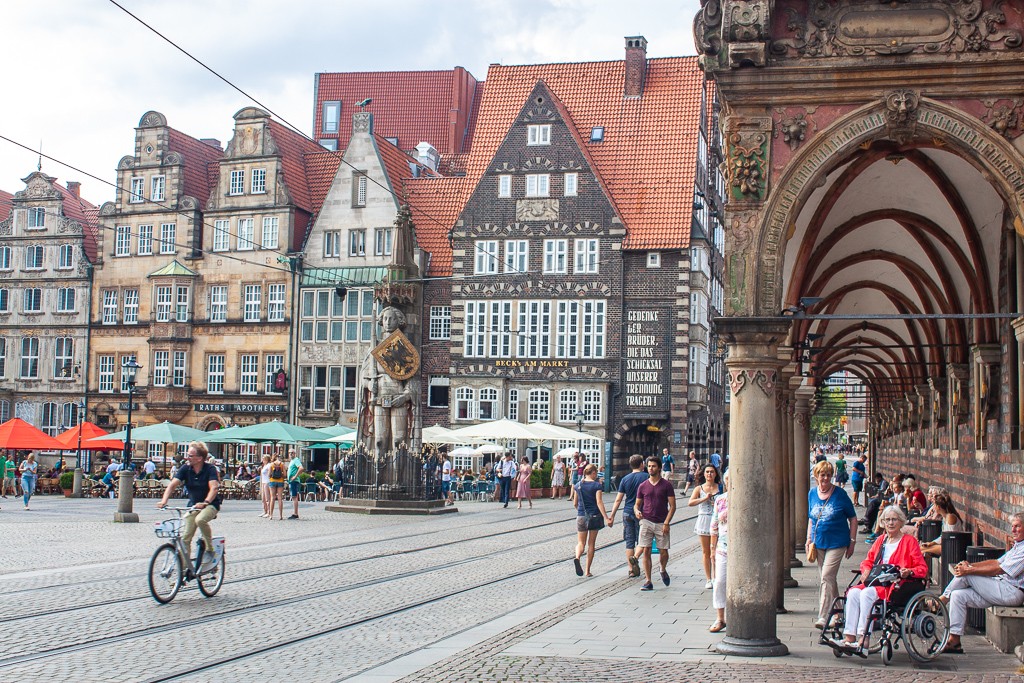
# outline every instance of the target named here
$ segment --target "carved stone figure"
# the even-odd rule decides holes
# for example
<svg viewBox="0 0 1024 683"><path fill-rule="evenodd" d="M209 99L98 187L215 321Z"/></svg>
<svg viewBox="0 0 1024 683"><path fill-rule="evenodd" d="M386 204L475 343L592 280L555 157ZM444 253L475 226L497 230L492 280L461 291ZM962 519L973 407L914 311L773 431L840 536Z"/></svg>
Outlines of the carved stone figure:
<svg viewBox="0 0 1024 683"><path fill-rule="evenodd" d="M389 305L378 314L378 322L384 330L385 340L364 359L362 371L365 415L372 418L372 424L364 424L364 443L379 456L404 444L408 444L410 418L417 391L415 376L419 369L419 354L400 330L406 326L406 316L401 310Z"/></svg>

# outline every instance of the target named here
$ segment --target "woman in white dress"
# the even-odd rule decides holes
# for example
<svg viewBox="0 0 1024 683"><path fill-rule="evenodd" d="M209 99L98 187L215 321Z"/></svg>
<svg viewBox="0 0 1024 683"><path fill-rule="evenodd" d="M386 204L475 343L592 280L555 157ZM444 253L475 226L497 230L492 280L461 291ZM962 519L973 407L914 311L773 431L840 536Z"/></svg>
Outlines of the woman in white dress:
<svg viewBox="0 0 1024 683"><path fill-rule="evenodd" d="M565 464L560 456L556 455L553 462L552 476L551 480L552 494L551 498L554 499L561 496L561 492L565 485Z"/></svg>

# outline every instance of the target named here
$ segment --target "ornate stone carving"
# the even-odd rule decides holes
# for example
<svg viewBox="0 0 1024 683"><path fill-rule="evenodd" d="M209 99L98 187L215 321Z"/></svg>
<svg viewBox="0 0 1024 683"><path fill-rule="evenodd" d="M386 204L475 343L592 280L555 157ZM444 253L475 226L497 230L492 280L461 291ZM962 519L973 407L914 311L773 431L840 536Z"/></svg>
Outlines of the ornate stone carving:
<svg viewBox="0 0 1024 683"><path fill-rule="evenodd" d="M705 55L715 55L719 54L722 42L720 33L722 20L722 9L720 0L702 0L701 9L695 17L694 24L695 45Z"/></svg>
<svg viewBox="0 0 1024 683"><path fill-rule="evenodd" d="M133 156L129 155L125 155L119 160L117 168L120 170L125 170L133 168L135 164L135 160Z"/></svg>
<svg viewBox="0 0 1024 683"><path fill-rule="evenodd" d="M913 138L916 133L916 124L920 99L920 95L916 90L900 89L887 93L884 98L888 134L889 138L898 143L904 144Z"/></svg>
<svg viewBox="0 0 1024 683"><path fill-rule="evenodd" d="M100 208L99 215L102 216L110 216L116 214L116 203L107 201L103 203Z"/></svg>
<svg viewBox="0 0 1024 683"><path fill-rule="evenodd" d="M770 23L771 3L763 0L733 0L724 6L722 29L723 40L728 46L727 58L729 67L735 68L745 65L766 66L766 48Z"/></svg>
<svg viewBox="0 0 1024 683"><path fill-rule="evenodd" d="M186 195L179 200L179 209L191 211L199 209L199 201L194 197Z"/></svg>
<svg viewBox="0 0 1024 683"><path fill-rule="evenodd" d="M774 397L778 376L777 370L752 370L742 369L729 371L730 386L733 396L737 396L749 385L753 385L759 387L766 396L770 398Z"/></svg>
<svg viewBox="0 0 1024 683"><path fill-rule="evenodd" d="M180 153L171 151L164 155L162 159L162 164L166 166L171 165L179 165L183 163L182 157Z"/></svg>
<svg viewBox="0 0 1024 683"><path fill-rule="evenodd" d="M352 129L353 133L369 133L372 128L372 114L368 112L360 112L353 115Z"/></svg>
<svg viewBox="0 0 1024 683"><path fill-rule="evenodd" d="M792 150L796 150L806 138L809 127L812 133L817 128L810 116L817 109L814 107L789 115L782 109L776 109L779 119L774 130L774 137L782 136L783 140Z"/></svg>
<svg viewBox="0 0 1024 683"><path fill-rule="evenodd" d="M0 236L9 236L13 235L13 218L9 218L0 222Z"/></svg>
<svg viewBox="0 0 1024 683"><path fill-rule="evenodd" d="M545 199L526 199L518 200L516 206L516 220L523 222L533 222L557 220L559 212L559 199L547 198Z"/></svg>
<svg viewBox="0 0 1024 683"><path fill-rule="evenodd" d="M966 53L1020 48L1023 36L1017 31L1000 29L1006 22L1002 0L959 0L954 2L924 1L911 3L881 2L877 0L855 0L843 3L812 2L805 15L791 7L786 10L788 18L786 29L793 37L776 39L771 45L771 53L778 55L792 54L806 58L856 56L868 54L883 55L900 55L912 53Z"/></svg>
<svg viewBox="0 0 1024 683"><path fill-rule="evenodd" d="M1002 100L988 99L982 101L988 110L984 120L991 128L1001 135L1007 138L1017 137L1014 133L1021 134L1020 124L1021 116L1018 111L1024 101L1018 97L1012 100Z"/></svg>
<svg viewBox="0 0 1024 683"><path fill-rule="evenodd" d="M166 117L160 113L155 111L148 111L141 117L138 128L155 127L166 126L167 122Z"/></svg>
<svg viewBox="0 0 1024 683"><path fill-rule="evenodd" d="M770 117L750 117L733 115L725 118L723 127L726 132L728 174L732 199L737 201L752 200L763 200L767 191L766 181L768 177L769 137L774 124Z"/></svg>

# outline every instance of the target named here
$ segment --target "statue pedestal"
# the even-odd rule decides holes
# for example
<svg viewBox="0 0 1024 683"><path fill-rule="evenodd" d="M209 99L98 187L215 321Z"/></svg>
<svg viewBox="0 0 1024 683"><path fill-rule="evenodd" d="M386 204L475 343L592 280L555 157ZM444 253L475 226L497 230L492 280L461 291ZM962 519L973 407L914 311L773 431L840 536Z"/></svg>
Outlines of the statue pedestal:
<svg viewBox="0 0 1024 683"><path fill-rule="evenodd" d="M341 498L336 502L326 506L325 510L332 512L340 512L375 515L435 515L459 512L456 506L446 506L444 500L416 501L388 500L373 500L350 498Z"/></svg>

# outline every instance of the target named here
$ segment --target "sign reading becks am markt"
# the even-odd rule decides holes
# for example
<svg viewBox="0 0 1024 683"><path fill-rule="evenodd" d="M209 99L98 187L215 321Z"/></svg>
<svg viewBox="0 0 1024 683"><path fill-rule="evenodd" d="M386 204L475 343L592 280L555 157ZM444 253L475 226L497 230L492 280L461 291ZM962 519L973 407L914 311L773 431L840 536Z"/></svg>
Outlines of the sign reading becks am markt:
<svg viewBox="0 0 1024 683"><path fill-rule="evenodd" d="M624 355L625 407L627 411L631 409L660 409L666 406L669 390L664 344L666 319L665 312L657 310L631 310L626 313Z"/></svg>

